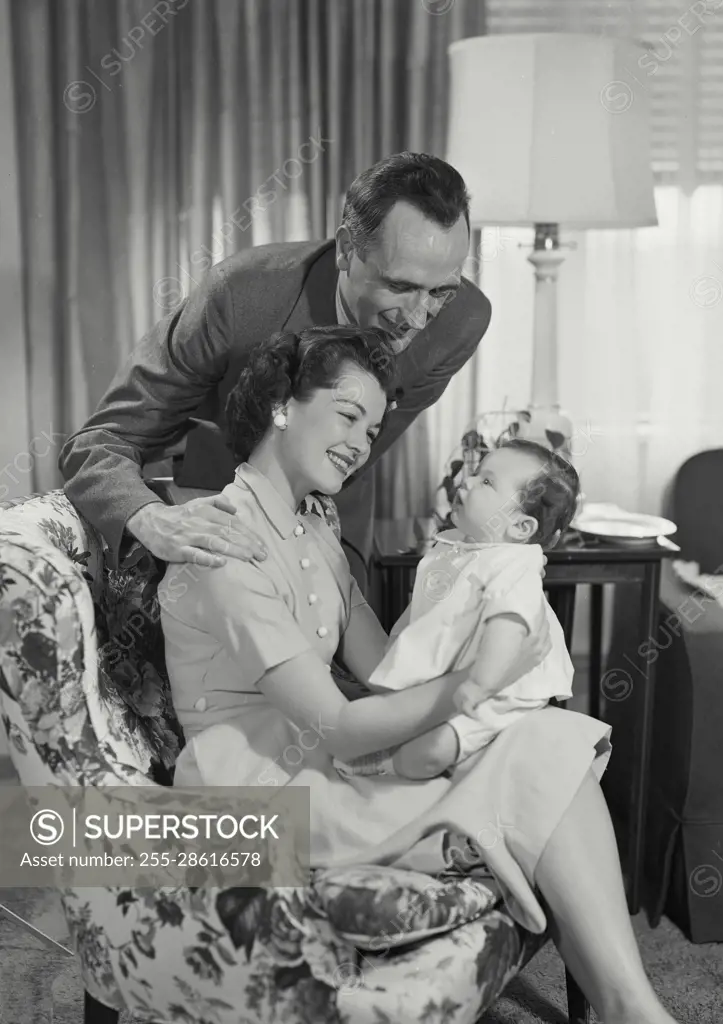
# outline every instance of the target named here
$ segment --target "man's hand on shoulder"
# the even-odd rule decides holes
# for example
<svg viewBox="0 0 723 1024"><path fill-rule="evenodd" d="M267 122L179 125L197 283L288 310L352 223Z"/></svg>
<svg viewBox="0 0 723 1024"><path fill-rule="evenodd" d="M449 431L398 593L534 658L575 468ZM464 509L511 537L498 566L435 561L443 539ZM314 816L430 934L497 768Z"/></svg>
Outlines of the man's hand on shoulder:
<svg viewBox="0 0 723 1024"><path fill-rule="evenodd" d="M235 507L226 497L219 495L197 498L181 505L169 506L161 502L153 502L141 508L129 518L125 528L158 559L172 563L187 562L210 567L225 565L228 558L235 558L243 561L262 560L266 558L267 552L260 539L244 524Z"/></svg>

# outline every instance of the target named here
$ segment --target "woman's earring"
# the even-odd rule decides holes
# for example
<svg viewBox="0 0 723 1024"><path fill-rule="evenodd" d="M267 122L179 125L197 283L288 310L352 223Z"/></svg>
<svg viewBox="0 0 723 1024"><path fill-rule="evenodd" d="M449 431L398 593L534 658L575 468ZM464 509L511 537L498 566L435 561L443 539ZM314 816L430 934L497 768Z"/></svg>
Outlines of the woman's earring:
<svg viewBox="0 0 723 1024"><path fill-rule="evenodd" d="M273 424L279 429L284 431L287 427L287 418L285 413L281 410L275 414L273 418Z"/></svg>

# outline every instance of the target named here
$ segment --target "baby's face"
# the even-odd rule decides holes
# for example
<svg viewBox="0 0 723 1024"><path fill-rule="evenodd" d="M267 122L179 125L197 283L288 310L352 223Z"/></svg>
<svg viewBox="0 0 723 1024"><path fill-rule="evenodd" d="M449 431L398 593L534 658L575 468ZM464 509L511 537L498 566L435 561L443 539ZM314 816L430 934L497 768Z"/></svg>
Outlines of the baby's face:
<svg viewBox="0 0 723 1024"><path fill-rule="evenodd" d="M534 519L522 513L519 503L523 489L540 473L540 463L535 456L518 450L501 448L490 452L482 461L477 473L463 484L458 494L452 513L454 524L475 540L494 543L505 542L525 543L529 539L537 525Z"/></svg>

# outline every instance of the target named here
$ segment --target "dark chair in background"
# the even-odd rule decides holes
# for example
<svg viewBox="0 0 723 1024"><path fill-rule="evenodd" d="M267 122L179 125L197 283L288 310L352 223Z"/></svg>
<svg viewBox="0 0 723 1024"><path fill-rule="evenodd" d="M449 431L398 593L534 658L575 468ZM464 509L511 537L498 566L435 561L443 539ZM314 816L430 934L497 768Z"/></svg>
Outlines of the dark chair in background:
<svg viewBox="0 0 723 1024"><path fill-rule="evenodd" d="M646 887L644 903L654 926L665 912L693 942L723 941L723 604L680 581L670 564L662 565L661 597L656 629L641 655L658 661L648 811L646 827ZM674 539L681 548L681 560L698 562L702 574L723 573L723 448L699 453L682 465L671 488L669 514L679 527ZM636 595L617 589L613 631L607 670L628 668L635 686L635 674L622 656L630 647L630 627ZM606 775L606 794L616 814L624 814L628 786L627 757L613 757ZM608 706L606 717L613 727L614 746L618 753L634 749L633 721L625 702ZM718 593L723 594L723 574Z"/></svg>
<svg viewBox="0 0 723 1024"><path fill-rule="evenodd" d="M701 573L723 573L723 449L714 449L697 454L685 462L676 476L672 492L672 517L679 529L674 538L682 550L684 560L698 562Z"/></svg>

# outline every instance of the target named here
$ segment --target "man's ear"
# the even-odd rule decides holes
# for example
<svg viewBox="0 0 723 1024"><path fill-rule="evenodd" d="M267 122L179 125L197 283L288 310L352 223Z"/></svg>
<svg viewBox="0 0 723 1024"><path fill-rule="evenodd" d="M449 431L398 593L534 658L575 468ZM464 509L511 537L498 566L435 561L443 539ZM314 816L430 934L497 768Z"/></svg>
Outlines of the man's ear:
<svg viewBox="0 0 723 1024"><path fill-rule="evenodd" d="M351 259L353 252L352 242L348 228L342 223L337 229L335 236L336 242L336 261L339 272L348 272L350 268Z"/></svg>

